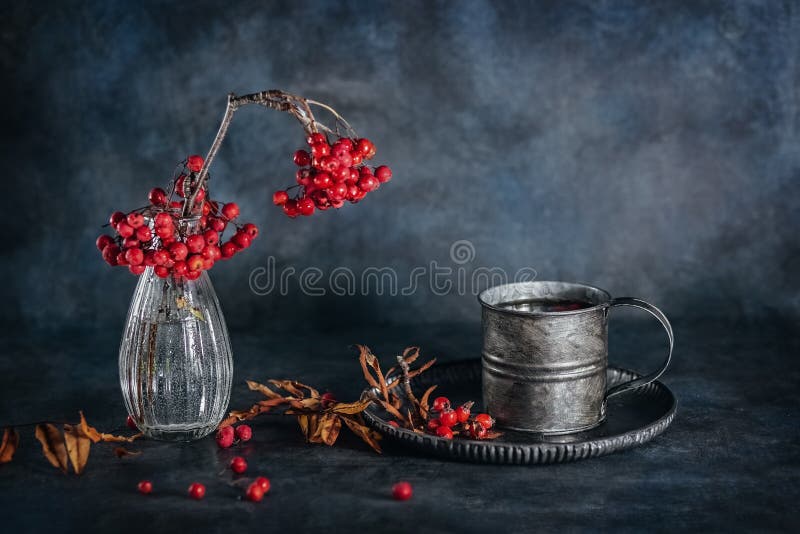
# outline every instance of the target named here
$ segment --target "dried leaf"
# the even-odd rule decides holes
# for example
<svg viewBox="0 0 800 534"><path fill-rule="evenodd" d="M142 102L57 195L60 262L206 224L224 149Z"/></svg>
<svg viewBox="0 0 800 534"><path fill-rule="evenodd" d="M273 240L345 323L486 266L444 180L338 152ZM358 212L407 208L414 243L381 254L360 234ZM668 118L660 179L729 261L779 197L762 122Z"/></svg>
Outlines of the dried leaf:
<svg viewBox="0 0 800 534"><path fill-rule="evenodd" d="M413 378L420 375L431 367L437 360L434 358L424 364L417 369L413 370L409 373L409 378Z"/></svg>
<svg viewBox="0 0 800 534"><path fill-rule="evenodd" d="M313 411L319 411L320 405L319 399L312 398L302 399L303 400L288 399L292 407L297 410L304 411L312 410Z"/></svg>
<svg viewBox="0 0 800 534"><path fill-rule="evenodd" d="M51 424L40 424L36 426L35 435L42 445L44 455L53 466L59 469L66 474L68 465L68 456L64 440L64 438L58 428Z"/></svg>
<svg viewBox="0 0 800 534"><path fill-rule="evenodd" d="M423 395L420 400L420 405L427 414L429 407L429 403L428 405L429 398L431 394L437 387L437 385L433 385L427 389Z"/></svg>
<svg viewBox="0 0 800 534"><path fill-rule="evenodd" d="M195 307L190 308L190 310L193 316L194 316L199 320L203 322L205 322L205 318L201 310Z"/></svg>
<svg viewBox="0 0 800 534"><path fill-rule="evenodd" d="M280 405L289 403L291 399L280 397L262 401L261 401L254 405L250 409L243 411L230 411L228 417L220 423L219 427L229 426L238 422L252 419L262 413L269 412L273 408Z"/></svg>
<svg viewBox="0 0 800 534"><path fill-rule="evenodd" d="M301 399L305 398L305 394L298 388L299 383L291 380L280 380L270 379L269 382L274 385L288 392L292 395Z"/></svg>
<svg viewBox="0 0 800 534"><path fill-rule="evenodd" d="M13 428L5 428L3 434L2 443L0 446L0 464L9 462L12 460L13 456L19 445L19 433Z"/></svg>
<svg viewBox="0 0 800 534"><path fill-rule="evenodd" d="M376 358L371 352L369 348L363 345L357 345L360 352L359 359L365 379L371 387L380 390L384 400L388 401L388 389L384 377L379 376L377 380L370 371L370 367L374 370L373 364L376 363Z"/></svg>
<svg viewBox="0 0 800 534"><path fill-rule="evenodd" d="M401 413L398 408L396 408L390 404L380 399L376 399L379 404L388 412L391 414L397 419L401 421L405 420L405 417Z"/></svg>
<svg viewBox="0 0 800 534"><path fill-rule="evenodd" d="M419 347L413 346L406 348L403 353L403 358L407 364L411 364L419 357L420 353Z"/></svg>
<svg viewBox="0 0 800 534"><path fill-rule="evenodd" d="M303 434L307 441L309 436L310 430L310 423L311 415L306 414L297 415L297 420Z"/></svg>
<svg viewBox="0 0 800 534"><path fill-rule="evenodd" d="M271 399L277 398L281 398L282 396L275 392L267 386L253 381L246 381L248 388L252 391L257 391L261 393L267 397Z"/></svg>
<svg viewBox="0 0 800 534"><path fill-rule="evenodd" d="M67 453L75 474L81 474L87 464L92 441L82 432L80 426L76 426L64 424L64 441L66 445Z"/></svg>
<svg viewBox="0 0 800 534"><path fill-rule="evenodd" d="M349 403L336 403L331 409L332 412L339 414L346 414L351 415L363 412L372 402L372 401L368 399Z"/></svg>
<svg viewBox="0 0 800 534"><path fill-rule="evenodd" d="M129 456L137 456L141 455L141 451L132 451L128 450L123 447L116 447L113 451L117 458L121 458Z"/></svg>
<svg viewBox="0 0 800 534"><path fill-rule="evenodd" d="M139 433L129 437L115 435L102 433L98 431L93 427L89 426L82 411L80 412L80 424L79 424L81 432L93 442L96 443L101 441L108 442L123 442L130 443L143 436L143 433Z"/></svg>
<svg viewBox="0 0 800 534"><path fill-rule="evenodd" d="M342 418L349 429L366 443L379 454L382 452L378 442L382 437L379 433L366 426L360 416L355 417L343 416Z"/></svg>
<svg viewBox="0 0 800 534"><path fill-rule="evenodd" d="M341 420L338 415L331 413L325 413L319 417L316 427L309 439L310 442L315 443L323 443L330 446L334 444L340 432L341 426Z"/></svg>

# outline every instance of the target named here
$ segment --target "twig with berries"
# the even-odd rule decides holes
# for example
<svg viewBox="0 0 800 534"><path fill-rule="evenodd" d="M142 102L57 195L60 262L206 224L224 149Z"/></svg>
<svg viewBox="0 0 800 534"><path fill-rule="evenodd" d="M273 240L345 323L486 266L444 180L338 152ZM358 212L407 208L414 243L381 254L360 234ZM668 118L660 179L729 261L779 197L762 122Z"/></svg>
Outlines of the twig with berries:
<svg viewBox="0 0 800 534"><path fill-rule="evenodd" d="M273 200L290 217L310 215L317 209L340 208L346 200L355 203L393 177L390 168L383 165L373 169L364 163L375 155L375 146L370 140L358 137L350 124L335 110L326 104L278 90L270 90L239 96L229 93L225 113L215 138L205 158L199 155L190 156L179 165L167 190L157 187L149 192L149 205L126 213L117 211L111 215L109 223L117 235L102 235L97 238L96 244L106 262L113 266L127 266L131 274L140 275L150 266L160 278L196 280L218 260L227 259L247 248L260 232L253 223L238 224L239 208L235 202L222 203L211 199L208 184L210 180L209 170L227 133L235 112L242 107L253 104L292 114L302 125L311 151L299 150L294 154L294 162L301 167L296 174L297 185L274 193ZM321 108L334 116L333 128L318 121L312 111L312 106ZM226 228L234 228L234 233L227 242L223 238ZM291 189L297 189L293 197L288 196Z"/></svg>

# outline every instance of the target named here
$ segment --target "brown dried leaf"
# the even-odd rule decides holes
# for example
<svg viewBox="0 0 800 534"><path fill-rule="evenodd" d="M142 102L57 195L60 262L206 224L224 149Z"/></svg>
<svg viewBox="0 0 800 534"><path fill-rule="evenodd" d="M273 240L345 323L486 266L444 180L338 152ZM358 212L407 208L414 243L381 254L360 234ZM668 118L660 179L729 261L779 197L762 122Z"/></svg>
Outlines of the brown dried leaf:
<svg viewBox="0 0 800 534"><path fill-rule="evenodd" d="M382 452L378 441L383 437L379 433L369 428L363 423L363 419L359 416L356 417L344 416L342 418L349 429L371 447L376 452L380 454Z"/></svg>
<svg viewBox="0 0 800 534"><path fill-rule="evenodd" d="M381 370L380 365L377 358L370 353L367 358L367 362L372 368L376 375L381 393L385 401L389 401L388 392L388 388L386 380Z"/></svg>
<svg viewBox="0 0 800 534"><path fill-rule="evenodd" d="M280 405L289 403L291 399L280 397L272 399L261 401L254 405L250 409L243 411L230 411L228 417L220 423L219 427L225 427L240 421L253 419L260 414L270 411L273 408Z"/></svg>
<svg viewBox="0 0 800 534"><path fill-rule="evenodd" d="M305 414L297 415L297 420L301 430L307 441L310 433L310 425L311 415Z"/></svg>
<svg viewBox="0 0 800 534"><path fill-rule="evenodd" d="M310 442L315 443L323 443L330 446L334 444L340 432L341 426L341 420L338 415L331 413L325 413L319 417L315 430L309 439Z"/></svg>
<svg viewBox="0 0 800 534"><path fill-rule="evenodd" d="M413 346L406 348L403 352L403 358L407 364L411 364L419 357L420 353L419 347Z"/></svg>
<svg viewBox="0 0 800 534"><path fill-rule="evenodd" d="M87 464L92 441L84 434L79 426L64 424L64 440L68 456L73 468L75 474L81 474Z"/></svg>
<svg viewBox="0 0 800 534"><path fill-rule="evenodd" d="M80 413L80 420L79 427L84 436L89 438L92 442L96 443L101 441L108 442L119 442L130 443L143 436L143 433L139 433L129 437L122 436L102 433L98 431L93 427L89 426L82 411Z"/></svg>
<svg viewBox="0 0 800 534"><path fill-rule="evenodd" d="M428 402L431 394L437 387L437 385L433 385L427 389L420 399L419 404L423 412L423 417L427 419L429 410L429 406Z"/></svg>
<svg viewBox="0 0 800 534"><path fill-rule="evenodd" d="M3 433L2 444L0 444L0 464L9 462L12 460L13 456L19 445L19 433L13 428L6 428Z"/></svg>
<svg viewBox="0 0 800 534"><path fill-rule="evenodd" d="M301 399L302 399L306 396L299 388L300 384L294 381L290 380L280 380L270 379L269 382L274 385L288 392L292 395Z"/></svg>
<svg viewBox="0 0 800 534"><path fill-rule="evenodd" d="M339 414L346 414L351 415L355 414L360 413L366 409L370 405L372 401L368 399L349 403L336 403L331 409L332 412Z"/></svg>
<svg viewBox="0 0 800 534"><path fill-rule="evenodd" d="M380 399L375 400L388 412L393 415L396 419L400 421L404 421L405 417L401 413L398 408L396 408L390 404Z"/></svg>
<svg viewBox="0 0 800 534"><path fill-rule="evenodd" d="M420 375L431 367L436 361L435 357L421 366L417 369L413 370L409 373L409 378L413 378Z"/></svg>
<svg viewBox="0 0 800 534"><path fill-rule="evenodd" d="M381 389L379 384L372 374L369 369L368 358L374 359L374 357L371 353L368 347L361 345L357 345L360 352L359 359L365 379L370 386L377 389Z"/></svg>
<svg viewBox="0 0 800 534"><path fill-rule="evenodd" d="M248 388L252 391L257 391L261 393L270 399L281 398L282 396L271 389L267 386L253 381L246 381Z"/></svg>
<svg viewBox="0 0 800 534"><path fill-rule="evenodd" d="M399 396L393 393L390 393L390 402L392 406L399 410L402 406L403 401L402 400Z"/></svg>
<svg viewBox="0 0 800 534"><path fill-rule="evenodd" d="M131 456L138 456L143 453L140 451L132 451L128 450L123 447L116 447L113 451L117 458L121 458Z"/></svg>
<svg viewBox="0 0 800 534"><path fill-rule="evenodd" d="M68 456L64 440L64 438L58 428L51 424L40 424L36 426L35 435L42 445L44 455L53 466L59 469L66 474L68 465Z"/></svg>

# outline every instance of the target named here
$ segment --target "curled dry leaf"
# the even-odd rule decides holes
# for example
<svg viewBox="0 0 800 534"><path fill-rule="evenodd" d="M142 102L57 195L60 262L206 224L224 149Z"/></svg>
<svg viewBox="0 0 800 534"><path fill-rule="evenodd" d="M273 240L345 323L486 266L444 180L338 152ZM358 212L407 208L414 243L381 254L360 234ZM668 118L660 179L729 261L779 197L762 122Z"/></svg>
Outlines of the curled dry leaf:
<svg viewBox="0 0 800 534"><path fill-rule="evenodd" d="M82 473L87 463L92 442L83 432L79 426L64 424L64 439L69 459L73 467L74 472L78 475Z"/></svg>
<svg viewBox="0 0 800 534"><path fill-rule="evenodd" d="M19 433L13 428L6 428L3 433L2 444L0 444L0 464L10 462L19 444Z"/></svg>
<svg viewBox="0 0 800 534"><path fill-rule="evenodd" d="M115 435L102 433L98 431L87 423L86 419L82 411L80 412L80 424L79 422L80 429L85 436L89 438L92 442L97 443L101 441L108 442L130 443L143 436L143 433L139 433L129 437Z"/></svg>
<svg viewBox="0 0 800 534"><path fill-rule="evenodd" d="M378 442L382 437L379 433L371 429L364 424L363 419L360 415L357 418L343 417L345 423L351 431L359 437L372 448L376 452L380 454L382 452Z"/></svg>
<svg viewBox="0 0 800 534"><path fill-rule="evenodd" d="M141 455L141 451L131 451L122 447L116 447L113 451L117 458L121 458L131 456L137 456Z"/></svg>
<svg viewBox="0 0 800 534"><path fill-rule="evenodd" d="M370 405L372 401L367 399L350 403L338 403L334 405L331 409L332 413L341 414L354 415L362 412Z"/></svg>
<svg viewBox="0 0 800 534"><path fill-rule="evenodd" d="M58 428L49 423L36 425L35 436L40 442L42 446L44 455L53 466L59 469L66 474L68 465L68 456L65 443L64 438Z"/></svg>
<svg viewBox="0 0 800 534"><path fill-rule="evenodd" d="M323 443L330 446L336 442L341 428L341 418L333 413L325 413L317 418L315 428L309 429L310 436L307 440L313 443Z"/></svg>

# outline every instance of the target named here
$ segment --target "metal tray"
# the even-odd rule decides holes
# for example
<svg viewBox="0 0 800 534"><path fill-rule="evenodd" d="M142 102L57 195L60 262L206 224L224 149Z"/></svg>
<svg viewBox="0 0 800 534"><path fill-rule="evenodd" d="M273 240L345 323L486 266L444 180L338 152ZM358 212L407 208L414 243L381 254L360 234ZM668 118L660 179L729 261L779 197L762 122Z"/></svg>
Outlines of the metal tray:
<svg viewBox="0 0 800 534"><path fill-rule="evenodd" d="M678 402L672 392L662 383L655 381L650 384L611 398L608 405L606 421L599 426L583 432L557 436L545 436L541 434L499 429L504 435L494 440L481 441L458 438L449 440L388 425L389 416L379 407L373 404L363 414L367 423L385 436L427 454L470 462L519 465L560 463L585 459L604 455L638 446L647 442L665 431L675 417ZM481 360L470 360L438 365L411 381L415 391L422 391L431 385L439 384L435 394L446 395L455 405L471 400L476 402L472 413L478 413L481 401ZM620 368L608 367L608 387L636 378L639 374Z"/></svg>

